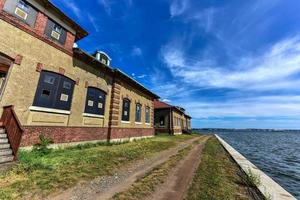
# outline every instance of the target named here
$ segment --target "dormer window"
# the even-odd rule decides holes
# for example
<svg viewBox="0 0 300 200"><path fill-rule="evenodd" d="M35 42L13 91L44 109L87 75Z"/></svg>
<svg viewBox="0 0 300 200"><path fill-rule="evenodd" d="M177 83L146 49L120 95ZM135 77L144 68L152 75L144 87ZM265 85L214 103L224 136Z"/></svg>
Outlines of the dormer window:
<svg viewBox="0 0 300 200"><path fill-rule="evenodd" d="M96 59L105 65L110 66L110 63L111 59L105 52L101 51L97 51L95 54Z"/></svg>
<svg viewBox="0 0 300 200"><path fill-rule="evenodd" d="M48 21L45 30L45 35L49 38L61 44L62 45L64 45L66 40L66 35L67 33L65 29L61 26L52 20L48 18Z"/></svg>

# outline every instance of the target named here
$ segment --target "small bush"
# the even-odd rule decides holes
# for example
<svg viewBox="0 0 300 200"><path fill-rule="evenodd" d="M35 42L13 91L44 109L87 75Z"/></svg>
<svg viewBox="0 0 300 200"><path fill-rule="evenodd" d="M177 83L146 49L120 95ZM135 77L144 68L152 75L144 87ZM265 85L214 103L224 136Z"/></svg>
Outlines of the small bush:
<svg viewBox="0 0 300 200"><path fill-rule="evenodd" d="M261 185L261 181L259 176L253 173L251 169L248 169L247 174L246 172L247 177L246 175L246 181L249 186L253 187L257 187Z"/></svg>
<svg viewBox="0 0 300 200"><path fill-rule="evenodd" d="M45 155L50 153L51 152L51 148L50 150L49 145L53 143L53 140L51 138L47 138L42 134L39 136L40 142L34 145L33 150L34 152L38 152L41 155Z"/></svg>

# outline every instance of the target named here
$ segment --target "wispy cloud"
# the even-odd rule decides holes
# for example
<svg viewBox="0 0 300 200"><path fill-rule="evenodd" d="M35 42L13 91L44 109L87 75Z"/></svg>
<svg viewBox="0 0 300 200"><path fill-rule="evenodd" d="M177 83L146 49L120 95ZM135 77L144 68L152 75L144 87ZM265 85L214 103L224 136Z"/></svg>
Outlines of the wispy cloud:
<svg viewBox="0 0 300 200"><path fill-rule="evenodd" d="M111 15L111 10L112 12L111 8L111 4L109 0L97 0L98 3L103 6L103 7L108 15Z"/></svg>
<svg viewBox="0 0 300 200"><path fill-rule="evenodd" d="M184 13L187 9L189 5L189 0L174 0L171 2L170 9L170 13L171 17L175 17L180 15Z"/></svg>
<svg viewBox="0 0 300 200"><path fill-rule="evenodd" d="M63 0L65 1L61 1L66 7L72 10L72 11L78 19L81 19L82 17L82 11L73 0Z"/></svg>
<svg viewBox="0 0 300 200"><path fill-rule="evenodd" d="M223 66L214 60L204 59L198 59L190 58L189 55L182 51L184 48L172 43L162 48L162 56L164 61L174 76L182 79L187 84L191 84L196 87L203 88L230 88L244 90L276 90L284 88L295 88L295 80L298 84L300 80L292 78L292 76L300 72L300 36L288 38L275 44L264 54L251 57L241 57L237 63L232 63L232 66Z"/></svg>
<svg viewBox="0 0 300 200"><path fill-rule="evenodd" d="M100 29L99 24L96 18L92 15L88 13L87 16L87 17L89 21L92 25L97 33L98 31L99 33Z"/></svg>

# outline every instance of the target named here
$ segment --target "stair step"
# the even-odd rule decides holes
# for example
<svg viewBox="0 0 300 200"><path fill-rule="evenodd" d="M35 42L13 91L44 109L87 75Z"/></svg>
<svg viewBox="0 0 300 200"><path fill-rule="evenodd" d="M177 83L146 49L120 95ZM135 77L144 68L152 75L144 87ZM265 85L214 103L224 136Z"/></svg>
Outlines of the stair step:
<svg viewBox="0 0 300 200"><path fill-rule="evenodd" d="M0 138L0 144L3 143L8 143L8 139L6 139Z"/></svg>
<svg viewBox="0 0 300 200"><path fill-rule="evenodd" d="M7 138L7 134L6 134L2 133L4 134L0 134L0 139L5 138L3 139Z"/></svg>
<svg viewBox="0 0 300 200"><path fill-rule="evenodd" d="M5 130L6 129L0 129L0 134L2 134L6 133Z"/></svg>
<svg viewBox="0 0 300 200"><path fill-rule="evenodd" d="M5 163L13 161L14 157L12 155L10 156L0 156L0 164L3 163Z"/></svg>
<svg viewBox="0 0 300 200"><path fill-rule="evenodd" d="M6 143L7 144L0 144L0 149L5 149L10 148L10 144Z"/></svg>
<svg viewBox="0 0 300 200"><path fill-rule="evenodd" d="M12 155L12 150L7 148L8 149L0 149L0 156L8 156Z"/></svg>

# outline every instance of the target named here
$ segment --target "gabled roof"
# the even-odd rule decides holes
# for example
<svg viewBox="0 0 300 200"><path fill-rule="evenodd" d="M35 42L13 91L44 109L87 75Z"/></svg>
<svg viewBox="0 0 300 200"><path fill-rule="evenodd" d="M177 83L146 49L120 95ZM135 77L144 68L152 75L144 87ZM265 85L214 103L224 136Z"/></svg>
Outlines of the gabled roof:
<svg viewBox="0 0 300 200"><path fill-rule="evenodd" d="M161 101L156 99L155 101L154 99L154 107L155 109L164 108L172 108L173 106Z"/></svg>
<svg viewBox="0 0 300 200"><path fill-rule="evenodd" d="M185 109L181 107L177 106L174 106L167 103L161 101L157 99L155 99L154 102L154 109L159 109L170 108L175 110L182 114L184 114L185 117L186 115L186 117L191 119L192 117L188 115L185 113Z"/></svg>

